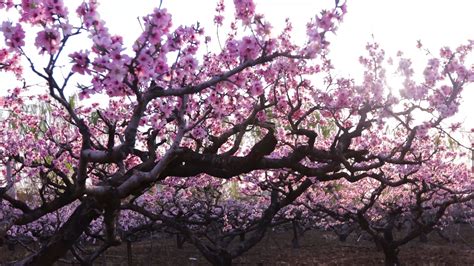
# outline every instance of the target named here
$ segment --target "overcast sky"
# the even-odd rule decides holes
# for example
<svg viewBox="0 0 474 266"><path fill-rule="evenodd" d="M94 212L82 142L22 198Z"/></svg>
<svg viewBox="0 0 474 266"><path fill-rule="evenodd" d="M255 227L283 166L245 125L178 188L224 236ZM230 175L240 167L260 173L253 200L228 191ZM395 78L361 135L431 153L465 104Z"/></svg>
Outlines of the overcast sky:
<svg viewBox="0 0 474 266"><path fill-rule="evenodd" d="M361 72L358 62L358 57L364 53L365 43L374 40L381 44L387 55L395 55L398 50L404 51L405 55L415 59L415 65L422 71L427 58L422 51L415 48L417 40L421 40L424 46L436 54L440 47L447 46L455 47L469 39L474 39L474 0L453 0L449 1L437 0L348 0L348 12L336 35L332 37L331 57L339 75L359 78ZM305 25L307 21L324 8L331 8L334 4L334 0L254 0L257 4L257 12L265 14L266 18L274 25L274 31L278 32L284 23L285 18L289 17L292 21L294 26L294 39L304 41ZM99 0L101 16L107 23L111 33L123 35L127 43L132 43L139 34L140 28L137 18L149 13L160 4L160 0L146 0L122 1L114 0ZM206 29L206 33L214 38L216 29L212 22L217 0L162 0L162 6L172 13L174 25L189 24L199 21ZM467 128L474 127L474 120L471 116L474 111L474 85L464 91L464 100L459 118L465 122ZM231 0L226 0L226 6L229 11L233 10ZM72 5L79 4L81 0L68 0L67 3ZM76 42L78 49L83 49L80 43ZM74 12L75 8L71 8L69 12Z"/></svg>
<svg viewBox="0 0 474 266"><path fill-rule="evenodd" d="M361 71L358 61L358 57L363 54L366 43L374 40L381 44L388 56L394 56L400 49L407 56L413 58L415 69L423 70L427 57L424 52L416 48L417 41L421 40L424 46L437 56L439 48L446 46L455 47L466 42L470 39L474 39L474 0L453 0L449 1L435 0L348 0L348 7L349 11L339 29L336 36L332 36L331 57L339 74L360 79ZM284 25L285 18L289 17L294 24L294 40L304 39L306 21L325 8L331 8L334 4L334 0L256 0L257 12L265 14L266 18L273 24L275 33ZM129 42L133 42L141 28L136 18L148 13L152 8L160 4L160 0L133 0L133 6L124 1L102 0L100 10L103 18L112 32L123 34ZM212 22L214 14L214 10L217 0L163 0L162 7L166 8L173 16L174 25L194 23L198 20L206 29L206 33L211 36L215 35L215 27ZM463 121L467 129L474 127L474 85L465 89L463 95L464 99L460 109L460 114L457 118ZM226 0L227 9L232 10L232 1Z"/></svg>

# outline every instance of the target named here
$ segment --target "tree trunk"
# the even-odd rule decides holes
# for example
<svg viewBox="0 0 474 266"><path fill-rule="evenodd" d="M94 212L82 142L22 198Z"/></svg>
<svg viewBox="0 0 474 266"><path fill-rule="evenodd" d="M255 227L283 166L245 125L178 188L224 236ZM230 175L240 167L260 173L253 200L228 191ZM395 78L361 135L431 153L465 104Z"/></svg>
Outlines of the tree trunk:
<svg viewBox="0 0 474 266"><path fill-rule="evenodd" d="M17 199L16 190L16 183L12 174L12 161L10 160L9 159L6 163L6 172L7 184L11 184L11 188L7 191L10 195L12 198Z"/></svg>
<svg viewBox="0 0 474 266"><path fill-rule="evenodd" d="M427 243L428 241L427 235L425 233L421 233L419 237L420 242L423 243Z"/></svg>
<svg viewBox="0 0 474 266"><path fill-rule="evenodd" d="M212 261L211 260L212 265L217 266L231 266L232 264L232 259L231 255L227 252L223 251L224 252L220 252L220 254L216 256L215 255Z"/></svg>
<svg viewBox="0 0 474 266"><path fill-rule="evenodd" d="M133 257L132 250L132 242L127 240L126 242L127 244L127 260L128 266L132 266L133 264L133 259L132 255Z"/></svg>
<svg viewBox="0 0 474 266"><path fill-rule="evenodd" d="M393 244L394 239L393 234L393 224L390 224L384 231L382 245L383 251L385 255L385 265L388 266L396 266L400 265L400 263L398 257L398 248L394 245Z"/></svg>
<svg viewBox="0 0 474 266"><path fill-rule="evenodd" d="M390 247L384 247L383 252L384 250L385 260L385 265L388 266L396 266L400 265L400 262L398 258L398 250Z"/></svg>
<svg viewBox="0 0 474 266"><path fill-rule="evenodd" d="M149 251L149 263L153 265L153 254L154 256L153 249L153 242L154 244L153 238L153 234L151 234L150 241L149 240L150 246L148 253Z"/></svg>
<svg viewBox="0 0 474 266"><path fill-rule="evenodd" d="M98 217L100 213L94 208L94 204L91 200L85 199L76 209L67 221L49 241L46 245L41 248L38 252L14 264L15 265L51 265L59 259L64 256L93 220Z"/></svg>
<svg viewBox="0 0 474 266"><path fill-rule="evenodd" d="M223 249L218 250L214 249L215 250L206 250L204 253L201 249L201 253L207 260L209 262L214 266L231 266L232 264L232 258L231 254L227 251Z"/></svg>
<svg viewBox="0 0 474 266"><path fill-rule="evenodd" d="M107 252L106 250L103 254L103 266L107 266L108 263L107 258Z"/></svg>
<svg viewBox="0 0 474 266"><path fill-rule="evenodd" d="M177 248L179 249L183 249L184 241L185 243L186 239L182 234L178 233L176 234L176 238Z"/></svg>
<svg viewBox="0 0 474 266"><path fill-rule="evenodd" d="M241 233L239 234L239 238L240 242L244 242L246 238L245 235L244 231L243 233Z"/></svg>
<svg viewBox="0 0 474 266"><path fill-rule="evenodd" d="M296 221L294 219L292 222L293 232L293 236L292 245L294 249L296 249L300 248L299 238L298 225Z"/></svg>

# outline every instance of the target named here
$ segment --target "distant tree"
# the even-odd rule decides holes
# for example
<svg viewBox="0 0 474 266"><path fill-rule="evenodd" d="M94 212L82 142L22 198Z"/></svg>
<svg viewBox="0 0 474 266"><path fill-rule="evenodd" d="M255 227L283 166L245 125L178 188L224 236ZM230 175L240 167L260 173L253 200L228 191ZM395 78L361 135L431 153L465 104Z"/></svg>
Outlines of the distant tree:
<svg viewBox="0 0 474 266"><path fill-rule="evenodd" d="M384 253L386 265L399 265L400 261L398 257L399 247L419 237L423 238L435 229L444 227L453 223L460 215L456 213L457 209L467 208L474 198L471 173L466 165L453 163L465 154L448 149L439 140L434 143L428 138L423 139L426 154L431 154L422 164L414 165L395 165L382 167L374 178L352 183L342 180L323 183L306 194L306 199L301 199L301 204L307 207L320 223L324 219L327 228L333 229L342 236L347 237L353 230L358 229L364 231Z"/></svg>

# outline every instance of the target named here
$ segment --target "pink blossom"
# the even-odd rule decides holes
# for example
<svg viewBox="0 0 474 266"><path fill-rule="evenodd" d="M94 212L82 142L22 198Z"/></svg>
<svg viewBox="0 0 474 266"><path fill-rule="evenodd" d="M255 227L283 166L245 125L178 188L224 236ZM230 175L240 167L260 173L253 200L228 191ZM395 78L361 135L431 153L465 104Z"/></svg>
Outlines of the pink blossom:
<svg viewBox="0 0 474 266"><path fill-rule="evenodd" d="M224 17L221 15L216 15L214 18L214 23L219 26L222 26L223 24Z"/></svg>
<svg viewBox="0 0 474 266"><path fill-rule="evenodd" d="M260 51L260 48L258 44L256 39L253 37L245 36L240 43L239 48L239 52L240 58L244 61L250 60L251 59L255 59L258 55Z"/></svg>
<svg viewBox="0 0 474 266"><path fill-rule="evenodd" d="M234 58L238 57L239 51L239 42L233 39L226 41L226 52L233 58Z"/></svg>
<svg viewBox="0 0 474 266"><path fill-rule="evenodd" d="M423 45L422 44L421 40L417 40L417 45L415 46L419 49L421 49Z"/></svg>
<svg viewBox="0 0 474 266"><path fill-rule="evenodd" d="M425 80L426 84L430 86L434 86L436 82L440 77L439 70L438 71L439 65L439 60L435 58L428 60L428 64L423 73Z"/></svg>
<svg viewBox="0 0 474 266"><path fill-rule="evenodd" d="M95 30L100 31L103 25L103 23L100 19L99 15L97 11L98 4L96 0L92 0L88 2L89 3L83 2L76 10L76 12L83 21L86 28L92 28Z"/></svg>
<svg viewBox="0 0 474 266"><path fill-rule="evenodd" d="M225 9L225 7L224 0L219 0L219 2L217 4L215 11L219 13L223 12Z"/></svg>
<svg viewBox="0 0 474 266"><path fill-rule="evenodd" d="M263 36L269 36L271 34L272 26L269 22L265 21L259 21L261 22L257 23L257 29L256 31L258 35Z"/></svg>
<svg viewBox="0 0 474 266"><path fill-rule="evenodd" d="M340 6L340 8L343 16L344 15L347 13L347 12L347 1L343 3L344 4Z"/></svg>
<svg viewBox="0 0 474 266"><path fill-rule="evenodd" d="M72 71L75 72L79 73L83 75L86 73L89 74L91 73L90 69L88 69L89 63L90 62L88 58L88 52L83 52L81 49L81 51L70 54L69 57L71 57L72 61L74 64L72 67Z"/></svg>
<svg viewBox="0 0 474 266"><path fill-rule="evenodd" d="M171 114L174 108L169 102L165 101L160 101L159 106L160 111L164 113L165 117L169 117Z"/></svg>
<svg viewBox="0 0 474 266"><path fill-rule="evenodd" d="M411 67L412 64L410 59L401 58L399 62L398 70L404 77L409 78L412 76L413 76L414 72L412 68Z"/></svg>
<svg viewBox="0 0 474 266"><path fill-rule="evenodd" d="M155 61L155 70L157 74L164 74L169 71L169 67L166 61L162 59L159 59Z"/></svg>
<svg viewBox="0 0 474 266"><path fill-rule="evenodd" d="M113 81L115 81L122 82L125 77L125 76L127 73L127 71L125 67L120 61L117 61L110 64L109 65L109 70L108 77Z"/></svg>
<svg viewBox="0 0 474 266"><path fill-rule="evenodd" d="M448 47L442 47L444 48L440 49L440 56L444 58L449 59L452 55L453 54L450 48Z"/></svg>
<svg viewBox="0 0 474 266"><path fill-rule="evenodd" d="M195 127L192 132L193 133L191 133L194 138L198 139L202 139L206 137L207 133L205 129L201 127Z"/></svg>
<svg viewBox="0 0 474 266"><path fill-rule="evenodd" d="M453 102L449 104L442 104L437 107L441 117L445 118L453 116L458 110L458 105L455 103Z"/></svg>
<svg viewBox="0 0 474 266"><path fill-rule="evenodd" d="M155 8L153 13L150 18L151 18L150 23L154 26L161 30L163 30L169 28L171 25L171 15L166 11L168 10L164 9Z"/></svg>
<svg viewBox="0 0 474 266"><path fill-rule="evenodd" d="M13 0L0 0L0 9L2 9L6 8L7 10L13 7L14 5Z"/></svg>
<svg viewBox="0 0 474 266"><path fill-rule="evenodd" d="M250 93L250 95L254 96L258 96L262 94L264 91L264 89L261 81L260 80L256 80L252 82L249 89Z"/></svg>
<svg viewBox="0 0 474 266"><path fill-rule="evenodd" d="M255 5L253 1L254 0L234 0L234 3L236 11L236 18L242 21L244 25L246 25L250 24L253 17L255 13Z"/></svg>
<svg viewBox="0 0 474 266"><path fill-rule="evenodd" d="M4 21L2 24L0 31L2 31L4 35L6 45L10 47L11 49L15 49L20 48L25 45L25 41L24 40L25 36L25 32L20 24L17 23L14 27L11 22Z"/></svg>
<svg viewBox="0 0 474 266"><path fill-rule="evenodd" d="M44 3L46 10L50 13L51 17L52 15L56 15L60 17L67 17L68 13L67 9L64 5L64 4L63 0L45 0Z"/></svg>
<svg viewBox="0 0 474 266"><path fill-rule="evenodd" d="M334 18L334 14L331 12L327 11L323 11L321 16L316 18L318 28L322 30L323 31L328 31L332 29L333 25L332 19Z"/></svg>
<svg viewBox="0 0 474 266"><path fill-rule="evenodd" d="M188 56L184 56L181 60L180 63L183 69L187 72L191 72L195 70L198 65L198 61L193 57L190 55L186 55Z"/></svg>
<svg viewBox="0 0 474 266"><path fill-rule="evenodd" d="M58 49L60 44L61 39L60 34L56 29L50 28L51 29L46 29L42 31L38 32L37 36L35 40L35 46L40 49L40 54L44 54L46 52L50 54L54 54Z"/></svg>
<svg viewBox="0 0 474 266"><path fill-rule="evenodd" d="M450 128L451 131L454 132L460 129L462 125L461 123L457 122L456 123L452 123L449 128Z"/></svg>
<svg viewBox="0 0 474 266"><path fill-rule="evenodd" d="M22 9L22 16L21 20L35 24L42 22L46 22L47 18L45 11L41 3L41 1L37 0L23 0L21 1Z"/></svg>

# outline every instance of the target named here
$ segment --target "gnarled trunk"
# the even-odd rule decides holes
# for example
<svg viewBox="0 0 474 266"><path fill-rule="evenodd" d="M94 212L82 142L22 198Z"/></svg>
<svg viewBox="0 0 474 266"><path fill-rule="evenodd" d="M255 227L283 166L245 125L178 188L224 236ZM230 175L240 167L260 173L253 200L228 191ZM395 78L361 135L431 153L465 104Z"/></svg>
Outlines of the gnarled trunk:
<svg viewBox="0 0 474 266"><path fill-rule="evenodd" d="M182 234L178 233L176 235L176 240L177 248L179 249L183 249L184 244L186 240L186 239Z"/></svg>
<svg viewBox="0 0 474 266"><path fill-rule="evenodd" d="M384 245L383 250L385 257L385 265L388 266L396 266L400 265L400 262L398 258L398 249L390 246L385 246Z"/></svg>
<svg viewBox="0 0 474 266"><path fill-rule="evenodd" d="M298 227L297 221L293 220L292 223L293 235L292 244L293 248L297 249L300 248L299 236Z"/></svg>
<svg viewBox="0 0 474 266"><path fill-rule="evenodd" d="M92 221L100 215L100 214L94 207L92 200L85 199L76 209L66 222L53 237L49 240L47 244L40 249L37 253L15 263L14 265L51 265L66 254L68 251L87 228Z"/></svg>
<svg viewBox="0 0 474 266"><path fill-rule="evenodd" d="M211 258L207 257L210 262L215 266L231 266L232 264L232 259L231 254L225 251L221 251L218 255L215 255Z"/></svg>

